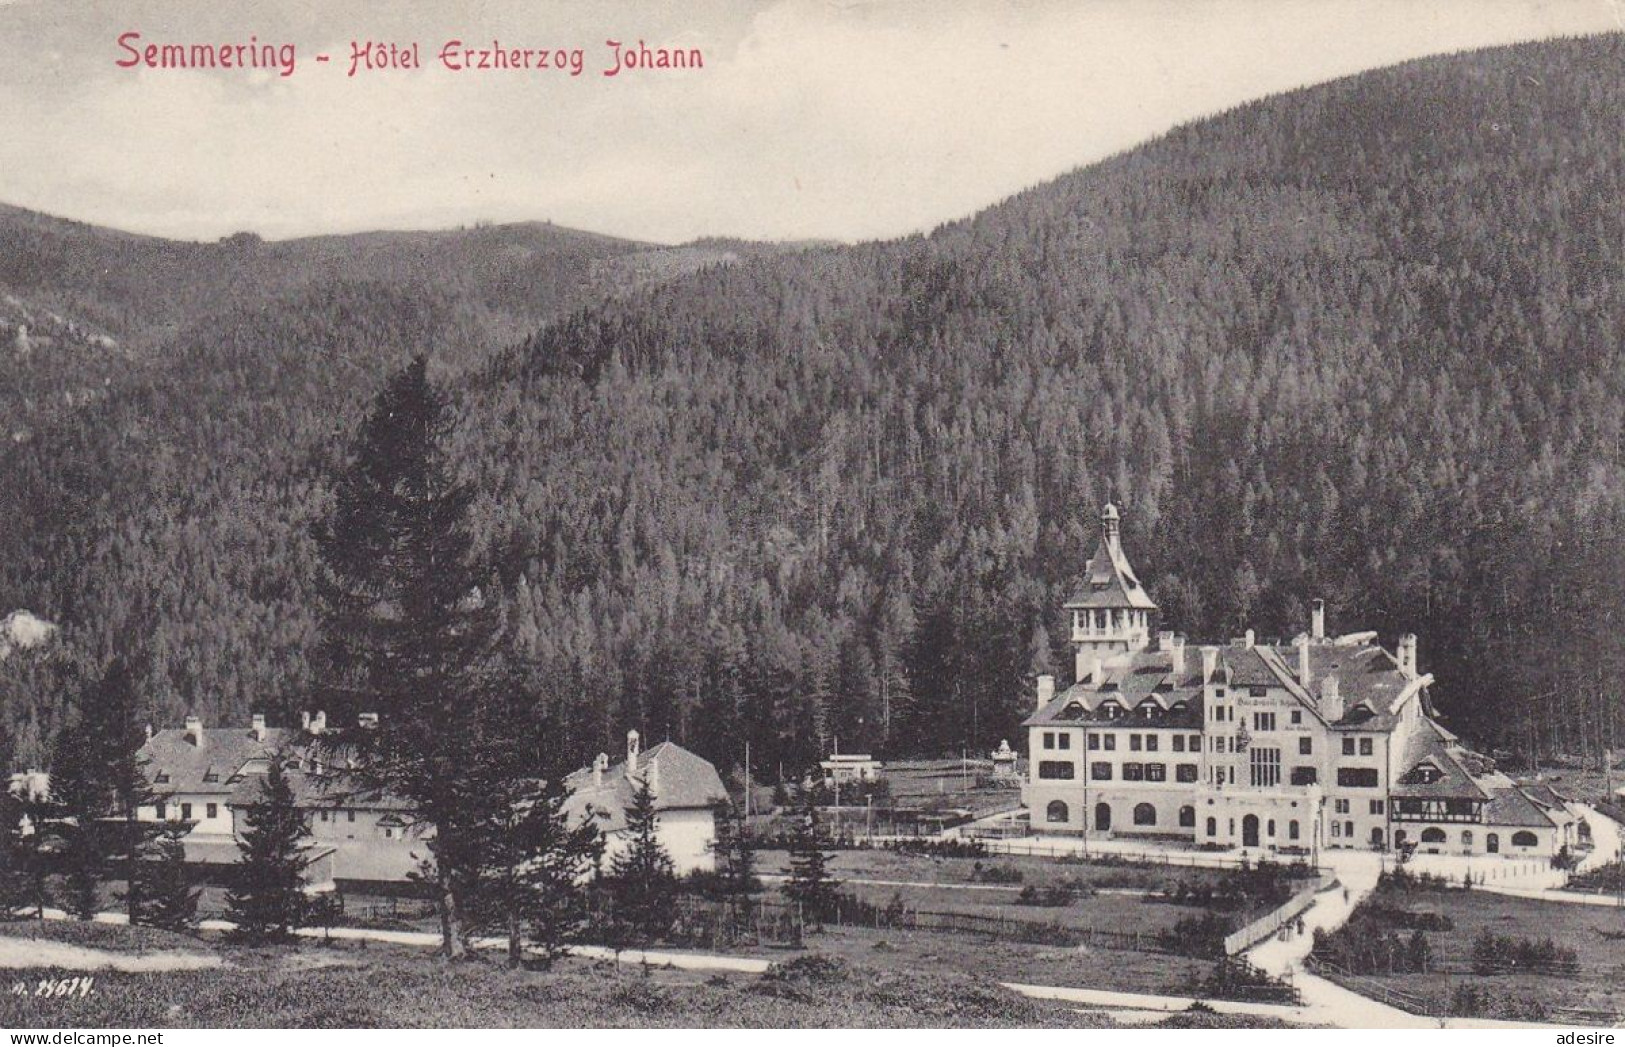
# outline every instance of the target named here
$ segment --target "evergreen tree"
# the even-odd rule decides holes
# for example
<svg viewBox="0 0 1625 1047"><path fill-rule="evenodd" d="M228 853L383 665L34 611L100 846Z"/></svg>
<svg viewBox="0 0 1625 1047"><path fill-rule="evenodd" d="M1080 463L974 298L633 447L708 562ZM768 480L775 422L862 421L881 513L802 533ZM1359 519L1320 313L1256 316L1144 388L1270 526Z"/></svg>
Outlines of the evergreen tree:
<svg viewBox="0 0 1625 1047"><path fill-rule="evenodd" d="M96 736L91 725L81 717L58 733L51 768L50 820L38 829L49 836L62 877L61 905L79 920L90 921L100 909L100 890L106 871L109 843L102 819L110 800L104 776L105 768L98 759Z"/></svg>
<svg viewBox="0 0 1625 1047"><path fill-rule="evenodd" d="M445 956L456 957L464 953L463 906L478 877L483 826L502 799L465 784L457 769L480 763L480 746L506 729L489 715L495 670L490 658L497 630L496 600L475 560L468 516L474 491L458 478L449 453L455 425L450 403L428 376L426 358L419 356L384 386L360 430L348 465L338 478L335 509L317 536L326 570L319 690L350 725L360 713L379 713L376 727L337 734L333 743L348 745L357 758L356 777L368 787L408 800L417 818L435 829L428 840Z"/></svg>
<svg viewBox="0 0 1625 1047"><path fill-rule="evenodd" d="M122 658L113 659L86 706L95 710L93 717L107 788L109 846L116 852L126 885L121 898L125 902L127 918L133 923L145 922L145 886L150 877L141 867L147 860L168 861L168 849L151 847L156 840L173 834L173 828L139 819L140 808L158 803L140 752L145 739L136 690L137 669ZM161 880L170 876L172 869L156 873Z"/></svg>
<svg viewBox="0 0 1625 1047"><path fill-rule="evenodd" d="M236 883L227 894L228 909L240 937L254 943L287 941L294 930L304 924L309 902L304 890L304 871L307 865L306 820L298 807L286 769L280 759L274 759L260 783L258 798L242 808L244 827L238 842L241 855L236 871Z"/></svg>
<svg viewBox="0 0 1625 1047"><path fill-rule="evenodd" d="M535 716L533 697L515 682L506 692L514 729L504 738L490 740L479 748L478 762L462 769L467 783L498 800L478 827L480 866L470 906L478 918L507 935L509 966L521 966L526 934L549 965L584 925L587 916L586 889L602 843L596 822L578 818L572 823L566 775L568 747L558 745L559 732L550 717Z"/></svg>
<svg viewBox="0 0 1625 1047"><path fill-rule="evenodd" d="M627 846L612 858L609 884L617 920L642 941L657 939L670 929L674 916L672 905L677 886L673 860L658 839L659 820L654 797L646 773L637 780L630 805L625 810ZM628 774L634 773L629 765Z"/></svg>
<svg viewBox="0 0 1625 1047"><path fill-rule="evenodd" d="M30 839L33 833L25 833L25 801L9 790L0 790L0 918L7 917L34 902L33 848Z"/></svg>
<svg viewBox="0 0 1625 1047"><path fill-rule="evenodd" d="M745 827L743 817L728 799L722 798L713 805L714 840L711 846L715 864L715 882L726 912L730 935L751 926L753 910L751 894L760 887L755 875L756 854L754 845Z"/></svg>
<svg viewBox="0 0 1625 1047"><path fill-rule="evenodd" d="M186 831L177 827L151 843L136 868L142 900L138 922L170 931L183 932L195 926L201 888L197 877L186 861L184 845L179 837Z"/></svg>
<svg viewBox="0 0 1625 1047"><path fill-rule="evenodd" d="M1420 929L1415 929L1408 941L1406 948L1406 969L1412 973L1428 973L1432 960L1432 947L1425 933Z"/></svg>
<svg viewBox="0 0 1625 1047"><path fill-rule="evenodd" d="M803 918L817 927L832 916L836 907L838 882L829 874L828 863L833 856L822 849L819 837L819 820L816 808L809 801L804 808L789 849L790 868L786 871L790 877L783 887L784 893L800 907Z"/></svg>

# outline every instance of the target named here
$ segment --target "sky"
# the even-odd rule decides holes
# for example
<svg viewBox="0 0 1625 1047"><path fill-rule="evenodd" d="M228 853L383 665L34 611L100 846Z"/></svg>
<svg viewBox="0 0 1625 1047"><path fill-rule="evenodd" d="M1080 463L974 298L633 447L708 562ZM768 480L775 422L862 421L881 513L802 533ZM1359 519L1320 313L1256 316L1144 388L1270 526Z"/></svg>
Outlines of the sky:
<svg viewBox="0 0 1625 1047"><path fill-rule="evenodd" d="M205 240L248 229L272 238L378 228L440 228L480 222L539 220L643 240L676 243L703 236L856 241L925 231L1186 122L1254 98L1427 54L1625 28L1625 0L878 0L465 0L0 0L0 201L127 230ZM120 35L135 32L145 44L292 43L295 71L121 67ZM584 50L584 71L447 71L436 57L449 39L515 48ZM702 54L703 69L625 70L611 77L610 39ZM423 68L348 72L355 41L417 42Z"/></svg>

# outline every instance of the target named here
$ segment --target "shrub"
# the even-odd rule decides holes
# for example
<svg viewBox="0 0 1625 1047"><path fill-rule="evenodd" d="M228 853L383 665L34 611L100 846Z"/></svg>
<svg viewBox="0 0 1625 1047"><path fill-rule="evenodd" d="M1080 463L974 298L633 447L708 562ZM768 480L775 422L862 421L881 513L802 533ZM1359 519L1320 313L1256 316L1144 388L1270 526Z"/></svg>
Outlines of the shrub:
<svg viewBox="0 0 1625 1047"><path fill-rule="evenodd" d="M1224 941L1232 929L1232 920L1215 913L1209 912L1201 915L1182 918L1171 927L1158 933L1158 943L1164 948L1179 954L1202 958L1221 958L1225 956Z"/></svg>
<svg viewBox="0 0 1625 1047"><path fill-rule="evenodd" d="M1053 907L1064 907L1073 901L1073 892L1065 887L1057 885L1044 886L1026 885L1017 895L1015 903L1024 906Z"/></svg>
<svg viewBox="0 0 1625 1047"><path fill-rule="evenodd" d="M1011 866L993 865L985 866L978 860L973 867L970 879L974 882L994 884L1019 884L1025 879L1022 870Z"/></svg>
<svg viewBox="0 0 1625 1047"><path fill-rule="evenodd" d="M1472 952L1473 970L1479 974L1490 974L1516 972L1557 975L1578 974L1579 966L1577 954L1574 950L1556 945L1550 938L1539 940L1496 935L1486 928L1474 941Z"/></svg>

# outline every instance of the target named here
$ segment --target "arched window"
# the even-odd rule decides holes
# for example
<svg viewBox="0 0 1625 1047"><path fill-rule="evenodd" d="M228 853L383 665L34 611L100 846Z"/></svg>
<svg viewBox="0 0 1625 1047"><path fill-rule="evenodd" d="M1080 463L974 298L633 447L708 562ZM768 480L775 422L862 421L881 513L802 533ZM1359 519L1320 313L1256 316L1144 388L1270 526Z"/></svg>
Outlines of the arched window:
<svg viewBox="0 0 1625 1047"><path fill-rule="evenodd" d="M1105 802L1101 802L1096 804L1095 813L1095 830L1100 831L1110 831L1112 822L1110 805Z"/></svg>
<svg viewBox="0 0 1625 1047"><path fill-rule="evenodd" d="M1059 800L1054 800L1047 805L1046 812L1047 821L1051 823L1066 823L1069 819L1069 813L1067 804Z"/></svg>
<svg viewBox="0 0 1625 1047"><path fill-rule="evenodd" d="M1486 852L1492 854L1499 853L1500 847L1499 835L1495 833L1488 833L1486 839Z"/></svg>
<svg viewBox="0 0 1625 1047"><path fill-rule="evenodd" d="M1420 838L1422 843L1429 844L1444 843L1446 840L1446 833L1442 829L1435 827L1430 827L1423 830Z"/></svg>
<svg viewBox="0 0 1625 1047"><path fill-rule="evenodd" d="M1474 842L1474 837L1472 831L1468 830L1464 830L1461 834L1461 843L1464 848L1471 848Z"/></svg>
<svg viewBox="0 0 1625 1047"><path fill-rule="evenodd" d="M1178 825L1182 828L1194 828L1196 821L1196 814L1193 806L1183 806L1179 809L1178 816Z"/></svg>
<svg viewBox="0 0 1625 1047"><path fill-rule="evenodd" d="M1136 826L1154 826L1156 822L1156 811L1154 806L1148 803L1142 803L1135 806L1133 813L1133 821Z"/></svg>
<svg viewBox="0 0 1625 1047"><path fill-rule="evenodd" d="M1295 841L1300 838L1300 826L1298 820L1290 820L1288 823L1288 833L1289 839Z"/></svg>
<svg viewBox="0 0 1625 1047"><path fill-rule="evenodd" d="M1206 836L1213 837L1217 835L1216 819L1210 816L1206 821Z"/></svg>
<svg viewBox="0 0 1625 1047"><path fill-rule="evenodd" d="M1512 845L1518 847L1531 847L1538 845L1538 839L1535 833L1527 831L1519 831L1512 836Z"/></svg>

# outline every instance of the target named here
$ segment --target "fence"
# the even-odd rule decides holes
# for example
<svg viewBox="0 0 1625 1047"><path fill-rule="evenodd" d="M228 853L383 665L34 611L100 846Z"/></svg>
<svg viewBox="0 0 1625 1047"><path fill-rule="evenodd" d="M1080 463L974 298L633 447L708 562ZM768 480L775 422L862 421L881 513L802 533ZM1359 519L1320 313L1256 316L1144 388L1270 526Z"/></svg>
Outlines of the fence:
<svg viewBox="0 0 1625 1047"><path fill-rule="evenodd" d="M1352 973L1337 965L1319 959L1312 954L1304 960L1304 966L1307 971L1327 978L1355 992L1389 1006L1421 1016L1431 1016L1432 1004L1429 999L1420 995L1391 988L1378 981Z"/></svg>
<svg viewBox="0 0 1625 1047"><path fill-rule="evenodd" d="M1335 982L1350 990L1389 1006L1424 1017L1442 1017L1434 1012L1440 1010L1438 999L1393 988L1375 979L1351 973L1342 967L1311 955L1304 960L1305 969ZM1612 1011L1546 1006L1544 1020L1563 1025L1591 1025L1616 1026L1625 1021L1625 1014ZM1470 968L1429 967L1431 972L1457 974L1475 974Z"/></svg>
<svg viewBox="0 0 1625 1047"><path fill-rule="evenodd" d="M1315 895L1331 883L1331 878L1323 874L1280 907L1255 920L1227 936L1224 941L1225 954L1234 956L1280 931L1283 926L1292 921L1314 904Z"/></svg>
<svg viewBox="0 0 1625 1047"><path fill-rule="evenodd" d="M828 926L967 934L1007 941L1073 947L1084 946L1125 951L1182 955L1164 944L1155 933L1119 931L1025 919L997 914L928 910L905 906L877 906L842 897L820 923ZM797 932L788 938L799 941L800 928L813 923L794 902L763 898L753 904L758 924L765 918L775 926L796 926Z"/></svg>
<svg viewBox="0 0 1625 1047"><path fill-rule="evenodd" d="M1185 867L1229 868L1257 867L1262 859L1280 864L1290 864L1305 859L1303 855L1281 854L1261 858L1234 855L1218 852L1160 850L1147 852L1119 849L1098 849L1092 853L1078 846L994 838L979 838L982 844L990 854L1081 860L1103 863L1146 864Z"/></svg>

